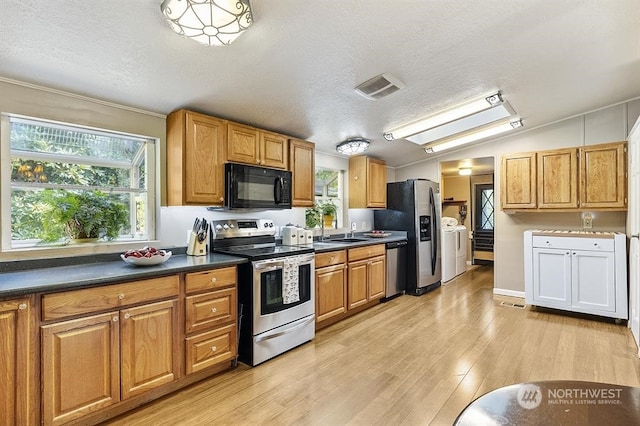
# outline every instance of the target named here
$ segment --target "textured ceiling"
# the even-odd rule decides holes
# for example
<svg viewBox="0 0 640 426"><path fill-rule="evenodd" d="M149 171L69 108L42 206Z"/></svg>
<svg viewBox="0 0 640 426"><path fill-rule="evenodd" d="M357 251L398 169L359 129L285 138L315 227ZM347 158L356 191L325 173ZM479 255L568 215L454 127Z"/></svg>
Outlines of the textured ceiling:
<svg viewBox="0 0 640 426"><path fill-rule="evenodd" d="M252 0L255 24L229 47L206 47L173 33L163 19L159 0L123 0L68 2L32 0L3 1L0 17L0 76L51 87L165 114L182 106L314 141L318 151L335 153L335 144L348 137L361 136L373 140L368 153L385 159L392 166L408 164L427 157L419 147L405 140L386 142L381 132L498 89L522 118L527 129L640 96L640 0L508 0L460 1L440 0L348 1ZM377 101L366 100L353 90L360 83L386 71L407 85L403 90Z"/></svg>

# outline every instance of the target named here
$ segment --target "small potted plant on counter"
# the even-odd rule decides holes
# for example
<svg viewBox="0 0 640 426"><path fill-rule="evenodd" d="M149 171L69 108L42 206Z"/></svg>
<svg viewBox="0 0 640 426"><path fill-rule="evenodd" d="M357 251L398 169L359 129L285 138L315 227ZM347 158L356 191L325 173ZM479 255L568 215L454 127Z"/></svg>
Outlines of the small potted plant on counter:
<svg viewBox="0 0 640 426"><path fill-rule="evenodd" d="M122 229L128 225L128 211L123 203L100 191L83 191L77 192L65 190L44 190L41 203L43 216L42 221L42 233L40 237L44 242L55 242L66 236L70 240L76 242L94 242L101 238L112 240L118 237Z"/></svg>

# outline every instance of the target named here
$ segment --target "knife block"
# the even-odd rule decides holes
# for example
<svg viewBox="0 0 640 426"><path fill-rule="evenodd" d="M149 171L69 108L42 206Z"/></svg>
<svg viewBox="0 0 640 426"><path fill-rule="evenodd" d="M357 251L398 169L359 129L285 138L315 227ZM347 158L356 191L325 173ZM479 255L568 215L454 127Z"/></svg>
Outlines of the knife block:
<svg viewBox="0 0 640 426"><path fill-rule="evenodd" d="M198 241L196 232L191 232L189 238L186 254L192 256L203 256L207 254L207 245L206 238L203 242Z"/></svg>

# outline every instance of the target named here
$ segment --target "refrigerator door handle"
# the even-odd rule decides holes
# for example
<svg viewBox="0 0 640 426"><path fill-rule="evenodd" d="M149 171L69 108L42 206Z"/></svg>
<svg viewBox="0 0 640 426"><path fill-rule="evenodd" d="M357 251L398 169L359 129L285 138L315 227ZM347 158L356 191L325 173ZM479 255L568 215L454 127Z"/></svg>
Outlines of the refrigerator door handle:
<svg viewBox="0 0 640 426"><path fill-rule="evenodd" d="M431 260L432 272L435 276L436 271L436 267L438 248L438 237L437 216L437 207L435 204L435 199L433 191L433 188L429 187L429 193L431 208L432 222L431 220L432 228L432 233L431 256Z"/></svg>

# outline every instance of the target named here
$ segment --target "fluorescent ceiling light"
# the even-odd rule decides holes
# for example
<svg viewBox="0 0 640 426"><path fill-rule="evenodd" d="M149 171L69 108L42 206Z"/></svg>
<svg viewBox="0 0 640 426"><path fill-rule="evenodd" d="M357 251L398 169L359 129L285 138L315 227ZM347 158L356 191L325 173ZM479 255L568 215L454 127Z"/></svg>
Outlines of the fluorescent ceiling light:
<svg viewBox="0 0 640 426"><path fill-rule="evenodd" d="M421 145L449 137L453 135L466 132L493 122L514 116L515 113L507 101L499 105L471 115L458 120L453 121L437 127L405 138L408 141Z"/></svg>
<svg viewBox="0 0 640 426"><path fill-rule="evenodd" d="M487 125L470 132L460 135L456 135L439 143L425 147L425 152L430 153L436 153L482 139L509 131L523 126L522 122L518 117L517 119L505 120Z"/></svg>
<svg viewBox="0 0 640 426"><path fill-rule="evenodd" d="M383 134L386 140L393 140L413 135L471 115L499 105L503 103L500 93L493 94L452 109L447 110L418 121L397 128Z"/></svg>

